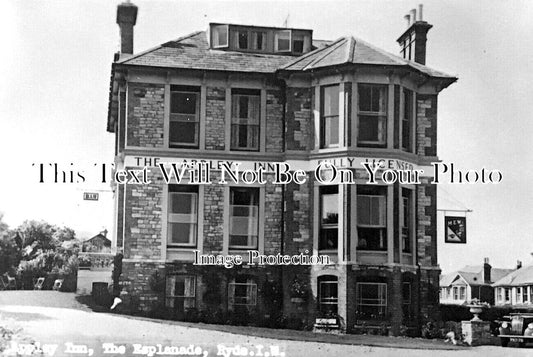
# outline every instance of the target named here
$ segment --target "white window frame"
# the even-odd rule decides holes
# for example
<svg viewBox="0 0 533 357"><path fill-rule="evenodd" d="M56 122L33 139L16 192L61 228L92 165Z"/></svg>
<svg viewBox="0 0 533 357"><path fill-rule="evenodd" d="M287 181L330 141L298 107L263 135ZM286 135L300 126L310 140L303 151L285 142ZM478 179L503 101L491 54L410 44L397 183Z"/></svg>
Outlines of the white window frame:
<svg viewBox="0 0 533 357"><path fill-rule="evenodd" d="M358 131L357 145L362 146L369 145L386 146L388 142L388 129L389 93L388 86L384 84L372 83L358 83L357 91L358 95L357 117ZM384 111L377 111L379 112L361 110L361 105L362 101L361 98L362 88L365 87L371 88L375 87L379 87L383 92L385 97L383 100L385 104ZM359 138L362 132L360 123L362 116L366 116L375 117L375 120L381 121L383 126L381 134L383 138L380 142L379 138L375 141L361 140ZM378 138L379 136L379 128L380 122L378 122Z"/></svg>
<svg viewBox="0 0 533 357"><path fill-rule="evenodd" d="M322 223L323 216L322 218L323 210L323 196L337 196L337 203L336 207L338 211L338 204L340 197L339 191L339 187L337 185L337 192L335 193L323 192L326 188L334 186L320 186L319 189L319 210L318 215L319 213L318 222L319 229L318 236L318 245L320 250L327 251L337 251L339 247L339 234L338 230L339 226L340 213L341 212L337 211L337 223ZM330 248L320 249L320 245L322 238L321 233L323 229L334 230L337 232L337 248Z"/></svg>
<svg viewBox="0 0 533 357"><path fill-rule="evenodd" d="M230 307L239 306L257 306L257 285L253 279L248 278L246 283L237 283L234 278L228 285L228 304ZM246 302L242 303L243 302L235 302L235 288L238 286L246 286Z"/></svg>
<svg viewBox="0 0 533 357"><path fill-rule="evenodd" d="M199 148L200 132L200 124L201 92L200 88L198 88L198 91L184 90L172 90L171 88L170 100L172 100L172 93L177 93L196 94L196 112L194 116L195 120L194 122L196 125L195 139L194 143L172 142L170 141L171 133L171 127L170 123L175 122L188 122L188 120L180 120L180 116L189 116L189 114L177 113L172 113L172 105L170 105L169 114L169 132L168 143L169 147L173 148L177 147L182 148Z"/></svg>
<svg viewBox="0 0 533 357"><path fill-rule="evenodd" d="M340 98L341 88L340 84L334 84L330 85L326 85L320 86L320 134L321 132L320 141L320 149L331 148L335 148L340 147L343 140L340 135L339 128L341 124L340 119L340 113L343 108L341 108ZM337 87L337 99L338 104L337 106L338 110L336 115L325 115L325 92L326 88L331 88L333 87ZM331 121L336 119L337 123L337 131L336 129L337 142L332 144L331 140L331 133L336 131L332 131L331 127Z"/></svg>
<svg viewBox="0 0 533 357"><path fill-rule="evenodd" d="M338 303L339 299L338 292L339 292L338 287L338 278L334 279L333 281L333 277L329 278L324 278L323 280L319 280L318 283L318 298L319 308L321 311L321 306L324 305L335 305L336 307L335 309L338 313ZM326 285L336 285L337 287L337 296L335 297L330 297L326 298L322 296L323 286Z"/></svg>
<svg viewBox="0 0 533 357"><path fill-rule="evenodd" d="M184 308L193 308L196 304L195 300L196 296L196 277L193 275L183 275L173 274L166 277L165 298L165 305L168 307L175 308L175 302L177 298L183 298L184 300ZM189 289L189 294L179 295L175 294L175 287L177 278L184 278L184 285L185 283L184 293L187 293L186 285L188 279L191 287L193 288ZM186 305L192 305L190 306L185 306Z"/></svg>
<svg viewBox="0 0 533 357"><path fill-rule="evenodd" d="M356 284L356 310L359 310L359 306L376 306L380 308L384 307L384 311L380 313L385 316L386 316L388 310L387 291L387 284L385 283L361 282ZM372 299L378 301L378 303L363 303L362 299L361 289L366 285L378 285L378 295L377 299Z"/></svg>
<svg viewBox="0 0 533 357"><path fill-rule="evenodd" d="M230 135L230 151L261 151L261 114L262 110L261 105L261 93L257 94L249 94L231 93L231 112ZM235 125L246 125L249 131L251 126L256 128L256 137L257 147L250 146L250 142L247 141L247 147L241 147L233 144L234 140L233 133L234 133L233 126ZM234 113L234 108L237 108L239 104L238 103L240 97L247 97L249 101L251 97L257 100L258 109L257 112L257 118L242 118L238 117L238 113Z"/></svg>
<svg viewBox="0 0 533 357"><path fill-rule="evenodd" d="M369 228L380 229L382 232L380 246L384 246L384 249L367 249L360 247L358 242L358 250L379 251L387 251L388 247L387 222L387 195L377 195L361 194L357 194L357 218L356 220L357 228ZM360 222L361 216L360 211L363 210L359 207L359 203L362 198L368 198L372 200L370 203L371 205L374 198L379 202L380 207L379 211L380 211L379 223L375 224L364 222L365 223ZM368 247L368 241L367 244Z"/></svg>
<svg viewBox="0 0 533 357"><path fill-rule="evenodd" d="M412 254L413 250L412 233L413 235L412 220L412 216L413 194L412 190L401 189L401 193L402 203L400 211L400 223L401 225L400 229L401 239L401 252L404 254ZM409 251L405 251L405 241L409 241ZM408 196L404 196L404 192L406 192ZM407 226L405 226L405 222L407 218ZM408 204L406 205L405 200ZM407 234L404 233L406 230ZM407 214L405 213L407 209Z"/></svg>
<svg viewBox="0 0 533 357"><path fill-rule="evenodd" d="M403 86L402 91L403 108L401 115L401 121L400 149L403 151L413 153L414 149L415 134L414 129L414 123L416 120L416 111L414 103L415 93L414 91L404 87ZM404 122L407 122L407 126L409 131L409 142L407 148L404 147L405 143L404 144L403 136ZM406 92L409 92L411 96L409 105L411 106L410 114L410 118L405 117L407 103L406 98Z"/></svg>
<svg viewBox="0 0 533 357"><path fill-rule="evenodd" d="M229 26L227 25L215 25L217 26L212 26L212 32L213 48L225 48L229 47ZM220 38L218 30L222 28L225 28L226 32L225 44L221 44L220 42Z"/></svg>
<svg viewBox="0 0 533 357"><path fill-rule="evenodd" d="M198 238L198 220L199 198L199 192L177 191L168 191L167 222L167 236L168 234L167 245L169 247L176 247L193 248L197 246ZM193 226L194 237L190 238L188 243L176 243L171 241L172 235L172 229L170 225L174 223L188 223ZM189 195L194 197L194 206L195 212L187 214L172 213L172 200L174 195Z"/></svg>
<svg viewBox="0 0 533 357"><path fill-rule="evenodd" d="M274 35L275 41L275 52L291 52L292 50L292 31L290 30L279 30L275 32L275 37ZM288 37L289 48L287 49L280 50L278 40L279 42L280 36L283 34L288 34L289 39Z"/></svg>
<svg viewBox="0 0 533 357"><path fill-rule="evenodd" d="M465 300L466 298L466 287L462 286L460 286L459 289L459 300Z"/></svg>
<svg viewBox="0 0 533 357"><path fill-rule="evenodd" d="M252 187L231 186L229 189L229 211L228 234L228 246L230 250L259 249L260 229L260 214L261 196L261 192L260 188L256 187ZM232 227L233 222L232 221L234 217L233 214L233 207L248 207L253 208L256 212L255 224L257 228L257 233L255 237L255 244L253 244L253 236L248 236L248 245L231 245ZM242 189L244 188L251 190L257 190L258 201L256 205L250 206L252 205L243 206L245 205L233 205L231 202L231 191L234 189ZM243 216L235 216L238 217L245 217Z"/></svg>

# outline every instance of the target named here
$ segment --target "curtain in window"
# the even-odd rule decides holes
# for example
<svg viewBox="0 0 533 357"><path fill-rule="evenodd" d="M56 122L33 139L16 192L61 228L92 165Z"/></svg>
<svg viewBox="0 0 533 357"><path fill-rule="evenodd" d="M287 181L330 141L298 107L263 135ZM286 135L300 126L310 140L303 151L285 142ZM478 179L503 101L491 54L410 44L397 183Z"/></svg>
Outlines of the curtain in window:
<svg viewBox="0 0 533 357"><path fill-rule="evenodd" d="M259 149L259 132L260 110L260 96L254 95L233 94L232 97L232 115L231 138L231 148L252 149Z"/></svg>

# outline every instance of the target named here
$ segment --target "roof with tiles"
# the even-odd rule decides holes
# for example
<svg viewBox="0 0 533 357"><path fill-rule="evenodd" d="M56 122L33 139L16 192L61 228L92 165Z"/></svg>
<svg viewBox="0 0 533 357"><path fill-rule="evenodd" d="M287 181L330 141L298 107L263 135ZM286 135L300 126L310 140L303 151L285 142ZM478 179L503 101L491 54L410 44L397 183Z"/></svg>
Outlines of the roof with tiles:
<svg viewBox="0 0 533 357"><path fill-rule="evenodd" d="M348 64L382 65L395 66L402 66L409 67L427 75L435 77L450 78L454 77L415 62L407 60L395 55L391 54L364 41L350 36L341 38L328 45L308 53L294 60L281 68L285 70L305 71L339 65Z"/></svg>
<svg viewBox="0 0 533 357"><path fill-rule="evenodd" d="M266 73L273 73L279 70L294 71L307 71L348 64L382 65L407 67L429 76L454 80L454 77L432 69L426 66L398 57L354 37L343 37L335 41L313 40L315 50L298 57L284 55L251 53L211 49L208 44L206 31L200 31L168 42L149 50L134 55L117 62L118 64L156 67L241 72Z"/></svg>
<svg viewBox="0 0 533 357"><path fill-rule="evenodd" d="M442 287L451 286L457 279L462 278L467 284L471 286L476 285L488 285L484 283L483 272L483 265L478 265L474 266L466 266L460 270L442 276L439 285ZM491 268L491 282L495 282L501 279L514 271L513 269L509 269Z"/></svg>
<svg viewBox="0 0 533 357"><path fill-rule="evenodd" d="M523 267L497 280L492 286L514 286L533 285L533 265L528 265L530 266Z"/></svg>
<svg viewBox="0 0 533 357"><path fill-rule="evenodd" d="M155 48L145 51L122 60L117 63L121 64L160 67L179 68L226 71L265 73L274 73L279 67L284 65L291 61L294 57L279 55L248 53L211 49L208 42L206 32L197 32L163 44Z"/></svg>

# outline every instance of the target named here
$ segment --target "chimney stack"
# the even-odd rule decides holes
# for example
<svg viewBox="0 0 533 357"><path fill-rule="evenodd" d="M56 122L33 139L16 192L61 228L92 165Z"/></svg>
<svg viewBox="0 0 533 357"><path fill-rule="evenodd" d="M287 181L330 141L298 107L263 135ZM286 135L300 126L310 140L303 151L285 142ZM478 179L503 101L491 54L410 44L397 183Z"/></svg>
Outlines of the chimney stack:
<svg viewBox="0 0 533 357"><path fill-rule="evenodd" d="M485 259L484 257L483 272L483 279L484 283L488 284L491 283L491 266L489 263L489 259L487 256Z"/></svg>
<svg viewBox="0 0 533 357"><path fill-rule="evenodd" d="M517 270L521 268L522 268L522 261L518 260L517 259L517 263L516 268Z"/></svg>
<svg viewBox="0 0 533 357"><path fill-rule="evenodd" d="M118 5L117 10L117 14L116 21L120 28L120 53L122 58L124 54L125 55L129 55L133 54L133 39L134 33L133 29L136 22L137 17L138 7L128 1L122 3Z"/></svg>
<svg viewBox="0 0 533 357"><path fill-rule="evenodd" d="M401 54L404 59L411 60L421 64L425 65L426 61L426 51L427 33L433 26L423 20L423 6L421 3L418 8L418 19L417 16L417 9L412 9L404 18L409 20L407 29L397 40L401 48Z"/></svg>

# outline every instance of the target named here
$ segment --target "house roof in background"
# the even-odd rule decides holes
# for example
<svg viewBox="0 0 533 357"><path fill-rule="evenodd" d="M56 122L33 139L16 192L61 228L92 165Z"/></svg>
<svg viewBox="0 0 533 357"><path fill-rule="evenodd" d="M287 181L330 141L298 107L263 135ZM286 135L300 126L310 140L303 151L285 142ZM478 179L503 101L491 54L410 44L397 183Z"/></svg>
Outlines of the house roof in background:
<svg viewBox="0 0 533 357"><path fill-rule="evenodd" d="M492 286L510 286L533 285L533 265L528 265L530 266L523 267L512 272L505 276L500 279L496 280Z"/></svg>
<svg viewBox="0 0 533 357"><path fill-rule="evenodd" d="M473 266L466 266L459 270L442 276L441 277L439 284L442 287L449 286L456 281L458 276L462 277L467 284L472 286L477 285L485 285L483 275L483 265L475 265ZM491 268L491 282L497 281L501 279L514 271L514 269Z"/></svg>

